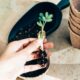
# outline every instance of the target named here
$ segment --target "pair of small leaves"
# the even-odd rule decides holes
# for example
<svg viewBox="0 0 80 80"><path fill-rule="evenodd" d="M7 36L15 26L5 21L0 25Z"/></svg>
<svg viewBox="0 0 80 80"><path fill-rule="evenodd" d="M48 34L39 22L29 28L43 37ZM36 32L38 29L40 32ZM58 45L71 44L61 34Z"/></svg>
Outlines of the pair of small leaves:
<svg viewBox="0 0 80 80"><path fill-rule="evenodd" d="M48 12L45 12L45 14L41 13L39 15L39 21L37 23L38 26L43 27L44 27L44 26L47 22L51 22L53 17L53 14L49 14Z"/></svg>
<svg viewBox="0 0 80 80"><path fill-rule="evenodd" d="M39 22L38 20L37 25L42 28L43 26L42 22L40 20Z"/></svg>
<svg viewBox="0 0 80 80"><path fill-rule="evenodd" d="M51 22L53 17L53 14L49 14L47 11L45 14L46 22Z"/></svg>
<svg viewBox="0 0 80 80"><path fill-rule="evenodd" d="M39 15L39 20L47 22L51 22L53 17L53 14L49 14L48 12L45 12L45 14L41 13Z"/></svg>

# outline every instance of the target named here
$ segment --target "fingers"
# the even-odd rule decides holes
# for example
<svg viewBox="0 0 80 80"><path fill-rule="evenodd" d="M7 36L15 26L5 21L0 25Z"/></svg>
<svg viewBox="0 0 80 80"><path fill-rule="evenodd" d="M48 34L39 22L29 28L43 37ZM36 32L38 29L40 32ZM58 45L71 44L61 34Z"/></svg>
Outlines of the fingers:
<svg viewBox="0 0 80 80"><path fill-rule="evenodd" d="M43 43L47 43L47 39L44 39Z"/></svg>
<svg viewBox="0 0 80 80"><path fill-rule="evenodd" d="M35 41L33 40L38 40L35 38L27 38L29 39L25 39L17 41L16 40L16 45L19 47L18 50L15 51L17 51L21 50L26 47L29 43ZM44 43L47 43L47 39L46 40L45 38ZM17 49L17 48L16 47L16 49Z"/></svg>
<svg viewBox="0 0 80 80"><path fill-rule="evenodd" d="M48 42L47 39L44 39L44 43L43 41L44 45L45 50L46 49L53 48L54 46L55 45L51 42Z"/></svg>
<svg viewBox="0 0 80 80"><path fill-rule="evenodd" d="M12 41L14 42L9 43L7 51L9 52L7 53L11 53L21 51L19 50L24 49L22 48L28 44L28 43L33 41L37 39L35 38L29 38L27 39L20 40L16 41Z"/></svg>
<svg viewBox="0 0 80 80"><path fill-rule="evenodd" d="M41 44L42 42L40 40L34 40L32 43L29 44L27 47L25 47L25 48L18 52L18 54L17 54L18 57L20 56L21 58L17 60L22 60L25 63L26 61L32 60L32 58L30 57L32 54L31 53L37 50ZM45 43L45 49L46 47L49 48L52 47L52 43L50 44L50 43ZM37 54L36 55L35 54L33 58L37 58ZM48 46L49 46L49 47ZM21 55L21 56L20 55ZM21 59L22 58L22 59Z"/></svg>
<svg viewBox="0 0 80 80"><path fill-rule="evenodd" d="M29 56L33 55L31 53L37 50L40 46L42 42L41 40L31 39L27 39L29 40L26 39L19 41L19 44L21 41L21 44L24 44L25 40L26 42L27 43L30 41L32 41L29 45L18 52L17 53L16 55L19 57L19 56L22 57L18 60L24 60L23 62L30 61L28 60L33 59ZM47 40L43 41L46 42L44 45L44 46L46 49L54 47L53 46L53 44L52 43L48 43L47 44ZM26 41L26 40L27 40L28 41ZM21 59L21 58L22 58L23 59Z"/></svg>
<svg viewBox="0 0 80 80"><path fill-rule="evenodd" d="M48 43L44 43L44 48L47 49L55 47L53 46L55 45L51 42L46 42Z"/></svg>
<svg viewBox="0 0 80 80"><path fill-rule="evenodd" d="M31 43L26 47L24 49L19 52L23 54L29 55L33 52L37 50L40 46L42 42L41 40L36 40Z"/></svg>
<svg viewBox="0 0 80 80"><path fill-rule="evenodd" d="M47 55L49 58L52 54L50 51L46 50L46 53L48 53Z"/></svg>
<svg viewBox="0 0 80 80"><path fill-rule="evenodd" d="M25 47L31 42L37 39L35 38L30 38L26 39L20 40L16 43L21 47L18 49L18 51L24 48Z"/></svg>
<svg viewBox="0 0 80 80"><path fill-rule="evenodd" d="M36 40L34 41L27 46L27 47L22 50L22 52L25 52L23 53L27 52L27 55L29 52L29 54L33 52L38 48L39 48L42 42L41 40Z"/></svg>
<svg viewBox="0 0 80 80"><path fill-rule="evenodd" d="M10 43L9 42L9 46L11 46L15 44L16 45L21 45L26 44L35 40L37 39L35 38L26 38L28 39L17 40L19 41L14 41Z"/></svg>
<svg viewBox="0 0 80 80"><path fill-rule="evenodd" d="M17 42L22 45L24 44L28 44L28 43L33 41L37 39L35 38L30 38L26 39L20 40Z"/></svg>

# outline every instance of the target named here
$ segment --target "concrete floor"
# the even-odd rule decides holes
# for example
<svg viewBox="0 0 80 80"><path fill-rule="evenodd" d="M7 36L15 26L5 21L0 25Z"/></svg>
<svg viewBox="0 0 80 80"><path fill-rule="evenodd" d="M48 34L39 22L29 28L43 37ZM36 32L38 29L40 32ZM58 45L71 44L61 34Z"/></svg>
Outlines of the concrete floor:
<svg viewBox="0 0 80 80"><path fill-rule="evenodd" d="M70 38L68 28L68 24L69 12L69 8L68 8L62 11L63 15L63 17L62 22L60 26L55 32L48 36L48 40L54 42L55 46L55 48L51 50L53 54L52 53L51 60L51 65L47 73L49 75L53 77L58 78L62 80L80 80L80 76L79 78L80 72L80 65L77 64L80 64L80 50L72 47L70 42ZM8 36L11 29L15 23L29 8L35 4L37 4L33 1L35 0L30 0L30 2L26 0L0 0L0 50L1 48L0 53L1 53L5 50ZM57 80L56 78L55 80Z"/></svg>
<svg viewBox="0 0 80 80"><path fill-rule="evenodd" d="M30 78L32 79L28 78L25 79L23 80L75 80L80 80L80 65L76 64L77 65L69 64L64 64L66 65L60 64L51 64L49 69L46 75L43 75L39 77L35 78ZM18 78L18 80L22 80L24 79L20 79L22 78ZM47 75L48 75L48 76L47 77Z"/></svg>

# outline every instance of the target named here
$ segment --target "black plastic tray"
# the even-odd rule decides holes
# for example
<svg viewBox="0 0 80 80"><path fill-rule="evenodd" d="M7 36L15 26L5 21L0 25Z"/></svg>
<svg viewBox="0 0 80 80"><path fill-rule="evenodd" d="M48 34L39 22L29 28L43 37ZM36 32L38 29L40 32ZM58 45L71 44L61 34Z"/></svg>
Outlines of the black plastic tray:
<svg viewBox="0 0 80 80"><path fill-rule="evenodd" d="M39 13L43 12L41 13L48 12L54 15L53 20L51 23L47 23L45 27L46 34L47 36L51 33L55 31L59 26L61 22L62 16L61 10L67 7L68 5L69 7L69 0L61 0L58 5L52 4L54 3L47 2L43 2L39 3L31 8L19 21L15 24L10 33L8 38L8 42L15 41L13 40L18 40L31 37L37 37L37 33L38 33L40 29L39 28L36 24L36 23L38 19Z"/></svg>
<svg viewBox="0 0 80 80"><path fill-rule="evenodd" d="M45 27L46 34L48 35L56 30L59 26L61 22L62 16L61 10L59 9L61 8L64 6L61 7L60 4L59 4L58 8L55 4L48 2L42 2L40 3L39 3L30 9L20 20L16 23L11 31L9 36L8 41L9 42L16 40L18 40L31 37L37 37L37 34L40 29L38 27L36 23L38 19L39 13L43 12L41 13L48 12L54 15L53 20L51 23L47 23ZM60 6L60 8L59 7Z"/></svg>

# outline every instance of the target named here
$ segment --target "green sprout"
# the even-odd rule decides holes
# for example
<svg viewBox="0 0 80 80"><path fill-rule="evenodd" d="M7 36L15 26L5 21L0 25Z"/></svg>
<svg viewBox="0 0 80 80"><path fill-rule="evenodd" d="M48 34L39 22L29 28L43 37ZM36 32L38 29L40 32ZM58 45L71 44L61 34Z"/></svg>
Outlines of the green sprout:
<svg viewBox="0 0 80 80"><path fill-rule="evenodd" d="M49 14L48 12L43 13L45 14L41 13L39 15L39 19L38 17L39 21L38 20L37 24L41 29L40 33L38 34L38 38L44 38L45 37L45 33L44 28L47 22L52 22L53 14Z"/></svg>
<svg viewBox="0 0 80 80"><path fill-rule="evenodd" d="M40 30L38 34L38 39L40 39L44 40L44 39L46 36L46 31L45 33L44 28L47 22L52 22L53 18L53 14L49 14L48 12L43 13L45 14L41 13L39 14L39 18L37 19L39 19L37 23L37 25L41 28L41 32ZM41 50L45 50L43 48L43 44L41 44Z"/></svg>

